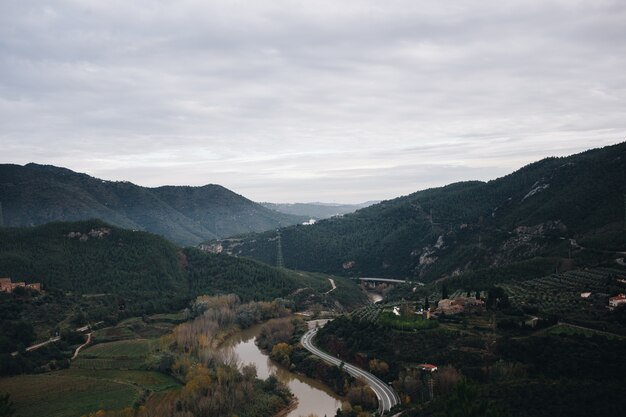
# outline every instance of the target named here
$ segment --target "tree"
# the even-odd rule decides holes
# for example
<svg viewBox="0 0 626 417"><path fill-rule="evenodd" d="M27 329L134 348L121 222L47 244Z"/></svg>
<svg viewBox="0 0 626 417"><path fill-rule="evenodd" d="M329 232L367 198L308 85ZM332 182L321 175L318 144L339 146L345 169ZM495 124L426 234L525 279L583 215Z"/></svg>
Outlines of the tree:
<svg viewBox="0 0 626 417"><path fill-rule="evenodd" d="M430 308L430 303L428 297L426 297L424 305L424 309L427 310Z"/></svg>
<svg viewBox="0 0 626 417"><path fill-rule="evenodd" d="M457 385L454 393L451 397L447 404L446 417L486 417L492 415L488 411L488 404L486 400L479 398L479 392L477 386L464 379L462 379Z"/></svg>
<svg viewBox="0 0 626 417"><path fill-rule="evenodd" d="M442 284L442 299L448 299L449 297L447 287L448 286L444 284L443 286Z"/></svg>
<svg viewBox="0 0 626 417"><path fill-rule="evenodd" d="M486 307L489 309L507 309L510 305L509 300L507 295L503 288L495 286L489 289L486 302Z"/></svg>
<svg viewBox="0 0 626 417"><path fill-rule="evenodd" d="M282 342L273 346L270 356L276 361L286 367L289 367L290 363L290 356L291 347L286 343Z"/></svg>
<svg viewBox="0 0 626 417"><path fill-rule="evenodd" d="M10 417L14 415L16 411L13 403L10 399L10 394L6 393L7 394L0 394L0 417Z"/></svg>

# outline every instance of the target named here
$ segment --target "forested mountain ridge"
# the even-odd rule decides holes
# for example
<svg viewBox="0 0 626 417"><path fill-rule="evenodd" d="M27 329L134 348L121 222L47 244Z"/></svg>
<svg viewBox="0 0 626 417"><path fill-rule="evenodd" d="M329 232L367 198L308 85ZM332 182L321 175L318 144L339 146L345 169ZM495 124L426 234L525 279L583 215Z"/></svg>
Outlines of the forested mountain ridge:
<svg viewBox="0 0 626 417"><path fill-rule="evenodd" d="M157 309L160 303L190 298L198 295L236 293L243 301L260 300L271 300L278 297L286 297L295 291L305 287L313 291L325 292L331 287L325 276L275 268L253 260L232 257L227 255L208 254L194 248L180 248L158 235L113 227L99 220L90 220L79 222L56 222L31 228L0 228L0 276L12 277L14 281L41 282L44 289L54 289L77 294L109 294L136 300L141 303L152 303Z"/></svg>
<svg viewBox="0 0 626 417"><path fill-rule="evenodd" d="M468 271L530 259L575 257L584 247L602 250L625 250L626 238L624 230L624 194L626 190L626 142L572 156L557 158L551 157L529 165L509 175L488 182L470 181L421 191L359 210L355 213L322 221L310 226L294 226L281 229L281 247L285 265L292 268L353 276L364 275L417 278L427 281ZM272 264L276 263L277 243L276 232L265 232L219 242L227 252L250 257Z"/></svg>
<svg viewBox="0 0 626 417"><path fill-rule="evenodd" d="M179 244L186 245L197 244L208 239L243 233L268 230L301 222L303 218L273 211L249 200L219 185L206 185L201 187L169 186L154 188L141 187L129 182L104 181L85 174L77 173L68 169L31 163L24 166L6 164L0 166L0 201L4 226L32 226L54 221L73 221L97 218L114 225L125 228L148 231L162 235Z"/></svg>
<svg viewBox="0 0 626 417"><path fill-rule="evenodd" d="M39 307L31 309L32 317L26 317L35 327L38 333L42 334L80 311L92 322L103 320L116 321L121 313L123 317L180 310L188 305L188 301L200 295L236 294L243 302L256 301L269 301L279 298L290 300L296 308L304 308L316 303L327 308L348 308L365 303L365 297L353 281L336 278L337 290L328 293L331 286L327 276L275 268L253 260L237 258L222 254L208 254L194 248L180 248L162 237L154 234L117 228L97 220L78 222L56 222L30 228L0 228L0 277L10 277L14 282L41 283L45 296L34 301ZM11 295L0 293L0 311L4 304Z"/></svg>

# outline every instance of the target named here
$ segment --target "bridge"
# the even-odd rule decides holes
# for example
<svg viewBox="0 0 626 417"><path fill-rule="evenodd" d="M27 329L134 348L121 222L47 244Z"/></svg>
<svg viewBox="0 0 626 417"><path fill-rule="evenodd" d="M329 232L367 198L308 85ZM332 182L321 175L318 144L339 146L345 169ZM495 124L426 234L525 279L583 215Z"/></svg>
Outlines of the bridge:
<svg viewBox="0 0 626 417"><path fill-rule="evenodd" d="M393 279L384 278L368 277L362 277L357 279L364 282L374 283L372 284L381 283L400 284L404 284L408 282L407 280Z"/></svg>

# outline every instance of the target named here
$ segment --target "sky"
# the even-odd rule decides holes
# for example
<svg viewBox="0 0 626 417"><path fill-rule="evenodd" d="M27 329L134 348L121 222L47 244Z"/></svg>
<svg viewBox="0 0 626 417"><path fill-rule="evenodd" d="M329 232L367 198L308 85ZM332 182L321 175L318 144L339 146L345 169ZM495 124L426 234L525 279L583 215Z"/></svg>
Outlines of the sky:
<svg viewBox="0 0 626 417"><path fill-rule="evenodd" d="M626 141L626 3L622 0L487 0L483 1L353 0L256 0L252 1L168 0L58 0L52 1L0 0L0 163L38 163L62 166L108 180L127 180L144 186L220 184L256 201L289 202L318 201L344 203L386 199L461 180L497 178L546 156L561 156Z"/></svg>

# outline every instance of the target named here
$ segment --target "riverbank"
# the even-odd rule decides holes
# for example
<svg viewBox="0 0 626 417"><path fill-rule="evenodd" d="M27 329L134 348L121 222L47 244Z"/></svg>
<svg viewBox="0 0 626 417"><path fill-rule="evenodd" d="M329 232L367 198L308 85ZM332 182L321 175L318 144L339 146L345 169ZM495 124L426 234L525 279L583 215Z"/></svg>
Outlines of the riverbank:
<svg viewBox="0 0 626 417"><path fill-rule="evenodd" d="M257 324L234 334L224 342L223 349L232 349L225 354L236 354L239 365L254 364L257 369L257 378L266 379L273 374L278 380L289 388L297 400L294 409L292 403L282 411L281 417L296 417L314 414L320 416L333 416L341 405L343 398L334 393L330 388L318 380L293 372L270 359L269 354L257 346L255 342L263 326L281 319L272 319L262 324Z"/></svg>

